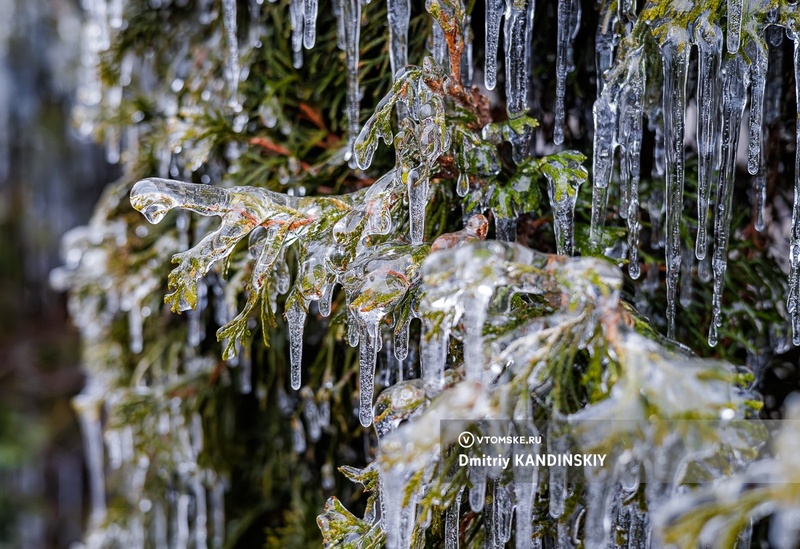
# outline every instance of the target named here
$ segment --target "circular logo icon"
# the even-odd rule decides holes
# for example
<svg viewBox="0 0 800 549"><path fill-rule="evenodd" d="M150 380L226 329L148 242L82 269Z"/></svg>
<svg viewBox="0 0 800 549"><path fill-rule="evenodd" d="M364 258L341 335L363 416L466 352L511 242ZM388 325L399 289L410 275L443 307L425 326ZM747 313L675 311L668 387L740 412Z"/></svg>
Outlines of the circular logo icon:
<svg viewBox="0 0 800 549"><path fill-rule="evenodd" d="M464 448L469 448L473 446L475 441L475 437L472 433L468 431L464 431L459 435L458 440L459 444Z"/></svg>

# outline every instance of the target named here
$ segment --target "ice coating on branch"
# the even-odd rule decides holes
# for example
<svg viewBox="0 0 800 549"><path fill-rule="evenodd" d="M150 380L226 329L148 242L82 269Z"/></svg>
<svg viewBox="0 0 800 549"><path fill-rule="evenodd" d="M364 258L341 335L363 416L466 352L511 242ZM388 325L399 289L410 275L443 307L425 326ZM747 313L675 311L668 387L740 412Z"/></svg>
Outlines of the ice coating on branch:
<svg viewBox="0 0 800 549"><path fill-rule="evenodd" d="M488 220L481 214L477 214L469 219L462 230L451 233L447 233L440 236L431 244L431 252L435 251L455 248L467 243L480 241L484 240L488 231Z"/></svg>
<svg viewBox="0 0 800 549"><path fill-rule="evenodd" d="M430 187L430 178L440 156L446 153L451 147L452 135L446 124L443 90L449 79L430 57L424 59L423 67L409 67L397 77L390 93L381 100L375 112L363 127L354 145L354 160L361 169L369 168L380 138L387 144L393 141L397 155L394 173L398 184L405 185L409 203L410 237L413 244L420 244L424 239L424 221ZM403 105L407 115L401 118L398 131L393 132L391 118L394 105Z"/></svg>
<svg viewBox="0 0 800 549"><path fill-rule="evenodd" d="M556 96L554 130L554 141L555 145L562 145L564 138L563 128L565 117L565 109L564 100L567 74L574 71L572 44L577 34L580 23L581 9L579 0L559 0L558 7L557 51L556 70Z"/></svg>
<svg viewBox="0 0 800 549"><path fill-rule="evenodd" d="M743 472L715 483L701 486L668 501L653 514L654 531L664 537L668 534L673 545L691 544L693 540L730 540L738 546L748 546L752 530L752 523L765 515L765 502L770 502L766 509L770 514L769 545L779 547L791 547L796 544L798 529L797 518L800 514L800 501L791 487L800 477L800 470L792 457L798 451L800 408L797 398L791 398L788 403L786 419L774 437L774 457L752 464ZM717 520L711 521L707 520L708 513L713 513Z"/></svg>
<svg viewBox="0 0 800 549"><path fill-rule="evenodd" d="M227 47L227 64L225 72L230 95L229 103L236 113L242 109L238 94L238 87L240 75L240 71L239 48L237 34L237 6L236 0L223 0L223 22L225 30L225 35Z"/></svg>
<svg viewBox="0 0 800 549"><path fill-rule="evenodd" d="M363 256L355 260L340 277L340 281L344 287L348 298L348 308L359 332L360 351L359 366L360 395L361 399L359 418L363 425L368 427L372 422L372 402L375 367L380 335L380 325L384 318L397 307L418 276L420 265L430 249L427 245L412 246L390 242L364 251Z"/></svg>

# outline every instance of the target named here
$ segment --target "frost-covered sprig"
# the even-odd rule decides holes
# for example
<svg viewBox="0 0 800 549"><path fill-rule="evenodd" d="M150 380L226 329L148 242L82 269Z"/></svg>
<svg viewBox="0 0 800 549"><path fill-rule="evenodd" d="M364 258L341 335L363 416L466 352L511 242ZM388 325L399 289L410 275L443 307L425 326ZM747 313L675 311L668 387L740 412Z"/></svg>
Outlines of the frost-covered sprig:
<svg viewBox="0 0 800 549"><path fill-rule="evenodd" d="M678 351L668 351L658 342L633 331L634 320L618 300L622 277L612 265L596 259L577 259L541 254L514 244L491 242L469 244L431 254L424 264L419 314L424 320L429 313L446 313L437 328L437 336L450 332L464 344L464 362L445 372L444 363L430 364L446 355L428 351L441 346L423 342L423 378L389 388L377 398L375 426L381 444L377 462L383 514L380 523L388 547L408 547L412 539L421 538L429 525L430 504L454 507L467 477L441 482L448 469L442 444L453 444L455 439L441 439L440 420L455 417L467 421L516 418L530 422L535 413L570 421L603 420L608 429L592 431L583 442L587 448L604 447L612 460L626 461L628 453L646 461L642 449L660 445L649 422L654 418L683 418L688 411L694 418L719 419L730 411L742 418L748 409L747 395L737 390L737 372L729 364L701 362ZM613 534L605 526L609 499L619 477L608 478L603 491L592 490L586 509L588 539L601 544ZM521 477L516 485L517 537L523 547L533 534L532 524L550 522L533 503L534 491L521 489L528 485ZM567 478L549 472L549 515L564 525L580 513L566 512ZM374 534L372 514L335 535L325 528L326 540L357 539L356 529ZM686 453L725 452L718 432L708 432L698 447L686 447ZM470 501L475 512L481 512L487 478L471 475ZM645 437L630 448L619 445L618 425L632 425ZM580 352L589 352L590 364L582 381L575 380L570 373ZM484 325L474 317L510 326L504 331L483 333L470 327ZM546 306L511 305L513 294L521 294ZM626 513L642 513L636 502L615 500ZM483 535L504 537L502 520L486 531ZM574 400L582 383L588 383L589 400ZM450 539L461 537L457 520L443 536ZM648 493L648 503L653 511L661 502L657 493ZM669 456L671 467L677 466L684 454ZM668 483L680 483L678 474L661 479ZM481 355L490 348L494 352L488 363ZM623 469L611 467L617 476ZM628 420L615 424L614 417ZM494 506L483 513L495 513Z"/></svg>
<svg viewBox="0 0 800 549"><path fill-rule="evenodd" d="M772 457L753 463L743 472L714 484L680 496L664 505L654 517L655 528L665 543L686 547L706 544L711 547L732 547L738 541L747 543L752 535L754 522L770 515L770 546L787 548L796 545L799 533L796 517L800 511L800 492L797 488L800 478L796 457L800 451L800 403L793 396L788 403L786 420L776 434Z"/></svg>

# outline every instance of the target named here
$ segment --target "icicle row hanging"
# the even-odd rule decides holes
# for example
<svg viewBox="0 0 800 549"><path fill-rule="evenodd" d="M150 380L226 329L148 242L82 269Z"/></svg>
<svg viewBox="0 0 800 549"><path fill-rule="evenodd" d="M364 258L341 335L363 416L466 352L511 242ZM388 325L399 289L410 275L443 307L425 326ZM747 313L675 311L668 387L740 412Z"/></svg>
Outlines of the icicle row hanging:
<svg viewBox="0 0 800 549"><path fill-rule="evenodd" d="M648 2L635 24L621 42L616 64L604 74L598 87L602 90L595 104L594 177L591 241L594 246L601 246L609 184L612 176L614 151L619 147L622 155L620 216L627 217L629 236L629 272L634 279L639 275L637 247L639 228L637 196L634 179L638 182L642 114L646 113L656 132L656 166L664 162L666 219L667 311L668 337L674 337L676 303L682 259L682 227L680 221L684 198L684 128L689 51L695 46L698 50L697 123L698 165L696 258L703 261L708 251L708 214L714 189L714 244L711 264L713 275L712 319L708 339L709 345L716 345L722 320L722 295L727 267L728 244L731 228L733 187L739 132L749 89L751 94L748 133L747 170L755 176L758 201L757 227L763 230L763 155L765 86L768 70L766 36L771 25L784 25L791 33L798 25L798 11L794 5L781 5L773 10L744 6L740 0L731 0L701 12L688 5L672 2ZM646 107L643 43L652 36L658 45L663 69L663 93L660 106ZM611 66L608 52L614 49L614 29L617 22L626 18L606 11L598 35L598 70ZM792 267L787 309L791 313L795 344L800 344L800 311L798 301L797 253L793 251L790 260ZM792 246L800 234L799 221L793 222ZM723 39L722 18L728 17L727 40ZM653 235L659 234L655 216ZM660 145L662 138L665 145L662 156ZM713 179L719 165L716 185ZM728 52L723 56L723 41Z"/></svg>

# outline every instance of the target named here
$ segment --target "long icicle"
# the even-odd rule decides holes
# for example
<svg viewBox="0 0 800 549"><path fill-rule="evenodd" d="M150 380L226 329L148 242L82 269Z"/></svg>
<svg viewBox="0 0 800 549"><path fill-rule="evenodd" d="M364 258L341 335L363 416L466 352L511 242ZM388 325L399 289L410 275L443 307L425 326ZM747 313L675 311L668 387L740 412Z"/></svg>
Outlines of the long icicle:
<svg viewBox="0 0 800 549"><path fill-rule="evenodd" d="M534 0L507 0L506 18L504 30L505 50L506 94L506 102L508 115L511 120L518 118L526 114L528 109L528 97L531 49L534 12ZM528 150L532 133L529 127L525 126L521 134L513 133L511 140L513 160L518 164L528 157Z"/></svg>
<svg viewBox="0 0 800 549"><path fill-rule="evenodd" d="M505 3L504 0L486 0L485 31L486 38L484 76L486 90L493 90L496 85L497 63L497 56L501 23Z"/></svg>
<svg viewBox="0 0 800 549"><path fill-rule="evenodd" d="M684 175L684 130L686 87L689 47L687 42L678 40L662 45L662 53L664 76L663 100L664 106L664 128L668 141L666 149L666 205L667 219L666 223L667 311L668 337L675 338L675 308L681 260L681 245L680 241L681 225L681 214L683 207Z"/></svg>
<svg viewBox="0 0 800 549"><path fill-rule="evenodd" d="M767 73L768 69L768 55L765 44L752 40L748 44L748 53L752 61L750 66L751 98L749 126L748 161L748 171L751 175L755 175L759 172L762 154L764 99Z"/></svg>
<svg viewBox="0 0 800 549"><path fill-rule="evenodd" d="M602 241L602 237L605 221L608 192L608 187L612 178L614 151L616 147L617 119L617 105L604 94L599 97L593 107L594 124L593 157L593 191L590 232L590 245L595 249Z"/></svg>
<svg viewBox="0 0 800 549"><path fill-rule="evenodd" d="M353 151L354 144L359 132L359 77L358 73L361 11L361 0L335 0L340 2L341 17L344 21L345 46L346 58L347 82L348 147L346 157L349 161L349 166L353 169L357 169L357 164Z"/></svg>
<svg viewBox="0 0 800 549"><path fill-rule="evenodd" d="M316 39L316 23L318 11L318 0L305 0L304 5L304 19L303 40L303 44L306 49L310 49L314 47Z"/></svg>
<svg viewBox="0 0 800 549"><path fill-rule="evenodd" d="M721 302L726 273L729 237L732 215L731 208L736 165L736 155L740 128L746 101L749 72L748 67L740 55L728 57L725 62L725 74L722 91L723 101L722 152L722 166L720 170L715 203L716 214L714 219L715 233L715 243L712 261L713 278L712 319L708 337L709 346L715 346L718 339L718 329L721 325ZM797 49L795 59L798 64Z"/></svg>
<svg viewBox="0 0 800 549"><path fill-rule="evenodd" d="M223 22L225 33L227 48L227 64L225 72L230 96L229 101L229 105L237 112L241 110L238 93L238 86L240 75L239 48L237 34L237 11L236 0L223 0Z"/></svg>
<svg viewBox="0 0 800 549"><path fill-rule="evenodd" d="M628 234L629 274L632 279L637 279L640 275L638 256L640 226L639 215L639 196L640 166L643 120L644 96L646 79L645 62L643 58L632 70L629 80L629 84L620 117L620 138L622 142L624 152L622 161L623 167L621 171L628 180L622 184L627 190L626 218Z"/></svg>
<svg viewBox="0 0 800 549"><path fill-rule="evenodd" d="M709 26L708 21L701 21L696 30L696 41L698 45L698 66L699 70L697 98L698 111L697 122L698 166L698 196L697 233L695 251L696 258L700 260L705 258L707 247L708 214L713 170L715 165L714 156L718 149L719 133L719 91L718 77L721 61L723 42L721 28Z"/></svg>
<svg viewBox="0 0 800 549"><path fill-rule="evenodd" d="M800 308L797 303L800 298L800 123L796 124L796 140L797 144L795 166L794 197L790 243L790 267L789 294L787 308L791 316L793 339L794 345L800 345ZM794 71L796 87L796 97L800 98L800 36L796 32L793 37L794 43ZM800 120L800 99L797 102L798 120Z"/></svg>
<svg viewBox="0 0 800 549"><path fill-rule="evenodd" d="M298 390L301 385L301 373L303 342L304 327L307 314L299 302L294 302L285 312L289 332L290 348L290 380L291 386L294 390Z"/></svg>
<svg viewBox="0 0 800 549"><path fill-rule="evenodd" d="M741 39L741 29L743 13L743 0L727 0L728 14L728 21L727 26L728 30L727 51L730 53L735 53L739 50Z"/></svg>
<svg viewBox="0 0 800 549"><path fill-rule="evenodd" d="M389 35L390 45L389 52L392 75L396 78L398 71L405 67L408 63L408 32L410 17L410 0L387 0L387 17L389 25Z"/></svg>
<svg viewBox="0 0 800 549"><path fill-rule="evenodd" d="M580 22L580 3L576 0L559 0L558 8L557 50L556 73L556 96L554 130L554 144L559 145L563 144L564 136L565 106L566 77L573 70L572 47Z"/></svg>
<svg viewBox="0 0 800 549"><path fill-rule="evenodd" d="M376 324L367 326L361 337L360 347L359 370L359 381L360 393L359 416L360 423L365 427L371 426L373 419L373 398L375 369L380 331L376 321Z"/></svg>

